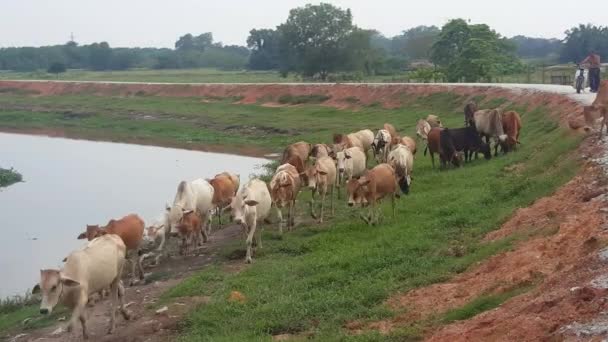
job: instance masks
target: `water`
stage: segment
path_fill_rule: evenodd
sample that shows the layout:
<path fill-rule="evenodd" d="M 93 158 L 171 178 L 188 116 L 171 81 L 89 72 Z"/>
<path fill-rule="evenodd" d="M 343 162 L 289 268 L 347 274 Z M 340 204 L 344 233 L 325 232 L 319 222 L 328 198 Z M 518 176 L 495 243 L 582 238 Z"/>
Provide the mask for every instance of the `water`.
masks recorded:
<path fill-rule="evenodd" d="M 173 201 L 179 181 L 200 178 L 209 178 L 222 171 L 230 171 L 240 174 L 242 184 L 266 161 L 262 159 L 224 154 L 200 152 L 157 147 L 0 133 L 0 166 L 6 168 L 13 167 L 23 175 L 25 182 L 12 185 L 0 191 L 0 298 L 23 293 L 38 281 L 40 268 L 58 268 L 63 258 L 71 251 L 82 245 L 84 241 L 75 239 L 84 229 L 87 224 L 106 224 L 110 218 L 119 218 L 130 213 L 138 213 L 147 223 L 161 215 L 166 203 Z"/>

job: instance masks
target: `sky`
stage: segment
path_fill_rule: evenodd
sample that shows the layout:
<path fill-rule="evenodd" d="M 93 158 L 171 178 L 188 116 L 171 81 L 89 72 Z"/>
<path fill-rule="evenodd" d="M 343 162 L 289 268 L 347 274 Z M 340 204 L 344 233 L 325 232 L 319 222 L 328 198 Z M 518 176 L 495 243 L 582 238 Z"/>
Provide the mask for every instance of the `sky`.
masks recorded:
<path fill-rule="evenodd" d="M 113 47 L 172 47 L 179 36 L 187 33 L 198 34 L 212 31 L 215 40 L 228 44 L 244 45 L 249 31 L 253 28 L 273 28 L 286 20 L 290 9 L 317 2 L 292 0 L 84 0 L 0 0 L 0 47 L 21 46 L 40 46 L 66 43 L 72 33 L 79 44 L 106 41 Z M 342 8 L 351 8 L 355 25 L 364 28 L 373 28 L 390 37 L 398 34 L 405 29 L 420 25 L 442 25 L 452 18 L 470 19 L 472 23 L 486 23 L 504 36 L 522 35 L 549 38 L 563 38 L 565 30 L 580 23 L 607 25 L 608 1 L 593 0 L 583 7 L 578 1 L 564 0 L 443 0 L 423 1 L 401 0 L 325 0 Z"/>

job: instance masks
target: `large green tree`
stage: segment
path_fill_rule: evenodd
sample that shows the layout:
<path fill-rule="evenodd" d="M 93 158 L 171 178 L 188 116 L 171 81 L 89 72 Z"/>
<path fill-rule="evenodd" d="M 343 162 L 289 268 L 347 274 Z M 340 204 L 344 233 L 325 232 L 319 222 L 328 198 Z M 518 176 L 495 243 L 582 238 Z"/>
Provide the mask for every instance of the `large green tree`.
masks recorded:
<path fill-rule="evenodd" d="M 252 50 L 249 59 L 249 68 L 256 70 L 264 70 L 277 69 L 279 66 L 279 41 L 280 39 L 278 30 L 266 29 L 252 29 L 247 39 L 247 46 Z"/>
<path fill-rule="evenodd" d="M 605 58 L 608 57 L 608 27 L 596 26 L 590 24 L 584 25 L 582 24 L 567 31 L 560 57 L 561 62 L 579 62 L 587 56 L 593 49 Z"/>
<path fill-rule="evenodd" d="M 353 44 L 353 40 L 359 40 L 361 37 L 352 37 L 353 34 L 362 35 L 352 23 L 352 15 L 349 9 L 345 10 L 326 3 L 315 5 L 308 4 L 304 7 L 292 9 L 286 22 L 277 28 L 280 35 L 280 63 L 283 71 L 294 71 L 306 76 L 313 76 L 317 75 L 324 81 L 330 73 L 348 68 L 346 61 L 352 57 L 350 48 L 356 45 L 358 49 L 357 53 L 361 56 L 360 43 Z"/>
<path fill-rule="evenodd" d="M 202 52 L 213 44 L 213 36 L 211 32 L 207 32 L 199 35 L 195 36 L 189 33 L 182 36 L 176 41 L 175 46 L 176 50 L 184 51 L 193 50 Z"/>
<path fill-rule="evenodd" d="M 521 63 L 515 52 L 515 46 L 505 38 L 502 37 L 488 26 L 483 24 L 470 25 L 462 19 L 453 19 L 443 26 L 437 40 L 432 46 L 430 56 L 433 63 L 439 67 L 446 76 L 448 81 L 455 82 L 463 80 L 467 82 L 490 81 L 496 77 L 516 72 L 521 69 Z"/>

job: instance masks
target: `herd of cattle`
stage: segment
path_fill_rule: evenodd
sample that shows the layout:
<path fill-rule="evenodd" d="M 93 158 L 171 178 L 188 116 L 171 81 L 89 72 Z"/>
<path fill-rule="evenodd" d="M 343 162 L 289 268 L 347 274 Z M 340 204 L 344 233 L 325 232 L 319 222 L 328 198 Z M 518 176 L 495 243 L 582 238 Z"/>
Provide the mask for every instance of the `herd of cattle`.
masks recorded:
<path fill-rule="evenodd" d="M 256 248 L 262 247 L 261 232 L 257 228 L 258 223 L 268 223 L 272 208 L 276 209 L 279 232 L 283 233 L 284 223 L 290 231 L 295 224 L 297 198 L 305 187 L 313 192 L 309 208 L 312 217 L 320 222 L 324 220 L 325 200 L 329 194 L 332 215 L 334 210 L 334 190 L 341 199 L 341 187 L 345 188 L 347 205 L 367 208 L 367 215 L 361 214 L 362 219 L 370 225 L 378 223 L 380 213 L 377 205 L 384 198 L 391 197 L 393 218 L 395 214 L 395 201 L 401 194 L 408 194 L 412 180 L 414 157 L 417 151 L 416 140 L 407 136 L 401 136 L 391 124 L 384 124 L 383 128 L 374 133 L 368 129 L 348 134 L 334 134 L 333 144 L 311 144 L 307 142 L 296 142 L 285 149 L 278 167 L 269 183 L 257 178 L 251 179 L 241 187 L 239 175 L 223 172 L 210 179 L 200 179 L 180 182 L 172 205 L 168 205 L 162 219 L 146 228 L 142 219 L 133 213 L 119 220 L 110 220 L 106 226 L 88 225 L 78 239 L 88 239 L 88 244 L 66 256 L 62 269 L 41 270 L 40 281 L 32 292 L 42 292 L 41 313 L 48 315 L 59 302 L 74 310 L 67 330 L 73 329 L 79 319 L 82 326 L 84 339 L 88 338 L 85 309 L 93 294 L 102 296 L 108 288 L 111 296 L 109 334 L 115 328 L 115 303 L 120 300 L 120 311 L 127 320 L 129 315 L 124 306 L 124 290 L 121 279 L 125 262 L 129 259 L 132 265 L 133 282 L 144 277 L 142 260 L 153 255 L 158 264 L 167 239 L 174 235 L 181 239 L 180 254 L 189 254 L 209 239 L 212 217 L 217 216 L 220 227 L 222 212 L 229 211 L 233 222 L 241 226 L 246 233 L 246 262 L 250 263 Z M 459 167 L 463 161 L 469 161 L 473 154 L 482 153 L 486 159 L 491 159 L 490 144 L 493 139 L 496 156 L 498 147 L 505 153 L 517 147 L 522 121 L 516 112 L 497 109 L 478 110 L 476 104 L 471 102 L 465 106 L 465 127 L 454 129 L 444 128 L 439 118 L 433 114 L 417 122 L 416 129 L 418 140 L 425 143 L 424 155 L 429 151 L 434 168 L 434 155 L 438 154 L 443 168 L 450 164 Z M 147 253 L 142 253 L 142 245 L 160 243 Z M 376 159 L 376 165 L 368 170 L 369 159 Z M 286 223 L 283 218 L 284 207 L 287 214 Z"/>

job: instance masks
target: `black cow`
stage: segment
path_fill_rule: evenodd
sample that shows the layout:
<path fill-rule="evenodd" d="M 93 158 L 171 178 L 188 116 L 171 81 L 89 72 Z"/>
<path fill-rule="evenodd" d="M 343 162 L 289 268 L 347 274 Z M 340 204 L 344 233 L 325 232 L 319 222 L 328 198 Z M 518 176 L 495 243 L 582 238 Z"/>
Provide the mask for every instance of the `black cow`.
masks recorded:
<path fill-rule="evenodd" d="M 455 149 L 459 151 L 464 151 L 465 157 L 465 161 L 467 162 L 471 160 L 473 154 L 474 152 L 477 159 L 477 152 L 483 153 L 485 159 L 491 159 L 491 153 L 489 145 L 483 142 L 474 126 L 470 126 L 468 127 L 453 129 L 449 130 Z"/>

